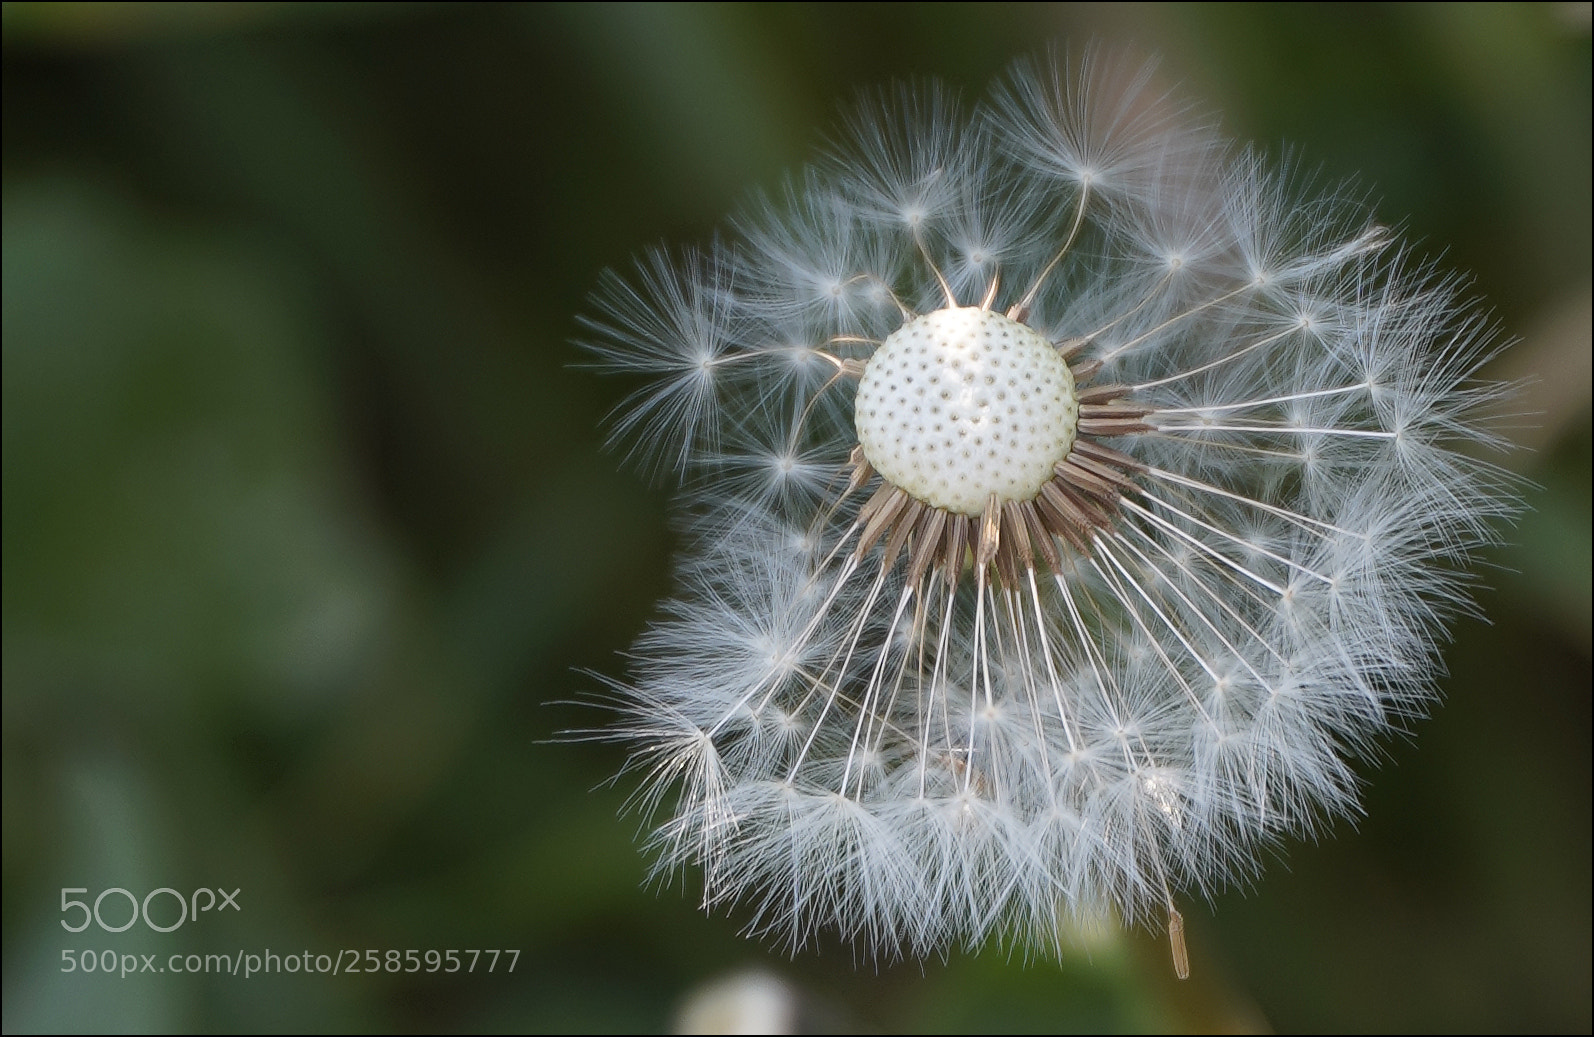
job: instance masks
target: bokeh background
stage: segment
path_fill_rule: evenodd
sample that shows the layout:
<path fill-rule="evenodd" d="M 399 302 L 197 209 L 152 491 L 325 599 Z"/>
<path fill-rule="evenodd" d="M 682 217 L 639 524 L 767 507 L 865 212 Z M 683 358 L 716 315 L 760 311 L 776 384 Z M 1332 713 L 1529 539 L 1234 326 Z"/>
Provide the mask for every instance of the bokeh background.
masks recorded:
<path fill-rule="evenodd" d="M 3 18 L 3 892 L 4 1030 L 666 1032 L 693 991 L 755 969 L 787 985 L 814 1026 L 899 1033 L 1184 1030 L 1586 1032 L 1590 1027 L 1590 5 L 395 5 L 6 3 Z M 645 888 L 616 747 L 549 741 L 600 719 L 564 702 L 595 692 L 669 586 L 668 498 L 603 450 L 599 421 L 628 387 L 573 368 L 575 319 L 599 273 L 659 241 L 704 241 L 736 204 L 802 163 L 856 90 L 907 76 L 938 76 L 974 98 L 1016 55 L 1092 41 L 1163 57 L 1159 75 L 1221 114 L 1228 129 L 1333 181 L 1355 176 L 1384 217 L 1471 280 L 1515 345 L 1489 372 L 1528 379 L 1511 466 L 1533 482 L 1513 544 L 1487 557 L 1478 618 L 1455 625 L 1443 706 L 1365 766 L 1367 815 L 1317 844 L 1288 845 L 1253 888 L 1185 906 L 1194 977 L 1175 983 L 1162 939 L 1149 933 L 1081 940 L 1059 964 L 1001 952 L 877 966 L 836 945 L 794 958 L 738 935 L 741 919 L 697 912 L 691 887 Z M 513 973 L 270 976 L 61 974 L 63 949 L 148 953 L 519 948 Z M 241 911 L 206 915 L 171 933 L 62 931 L 61 888 L 241 888 Z"/>

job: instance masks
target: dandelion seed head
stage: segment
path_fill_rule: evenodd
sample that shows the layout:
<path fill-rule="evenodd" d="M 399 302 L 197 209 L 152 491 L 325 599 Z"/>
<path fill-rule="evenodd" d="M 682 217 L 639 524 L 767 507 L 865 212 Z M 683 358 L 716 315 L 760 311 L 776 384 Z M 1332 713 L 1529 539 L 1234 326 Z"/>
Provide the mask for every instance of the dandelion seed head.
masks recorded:
<path fill-rule="evenodd" d="M 987 100 L 968 109 L 936 85 L 905 87 L 862 100 L 823 160 L 753 206 L 706 252 L 650 254 L 629 277 L 606 275 L 594 297 L 587 346 L 603 366 L 647 380 L 614 416 L 614 433 L 647 464 L 680 477 L 688 535 L 676 593 L 634 648 L 629 678 L 611 683 L 619 720 L 596 735 L 629 743 L 658 876 L 701 875 L 705 908 L 739 911 L 751 931 L 799 948 L 825 930 L 885 955 L 929 955 L 1000 939 L 1055 951 L 1070 920 L 1183 925 L 1174 900 L 1253 880 L 1268 849 L 1358 809 L 1354 762 L 1430 705 L 1446 623 L 1469 608 L 1467 563 L 1517 509 L 1511 478 L 1467 451 L 1501 444 L 1487 417 L 1504 390 L 1474 379 L 1493 332 L 1451 279 L 1416 258 L 1345 189 L 1317 189 L 1291 166 L 1234 146 L 1179 101 L 1151 91 L 1151 69 L 1093 56 L 1018 64 Z"/>

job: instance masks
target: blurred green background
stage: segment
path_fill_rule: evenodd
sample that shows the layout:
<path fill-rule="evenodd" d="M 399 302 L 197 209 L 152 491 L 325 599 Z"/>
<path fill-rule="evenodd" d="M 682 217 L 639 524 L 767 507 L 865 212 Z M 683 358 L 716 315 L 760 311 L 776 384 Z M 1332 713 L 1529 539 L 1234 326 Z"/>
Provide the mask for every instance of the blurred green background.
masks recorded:
<path fill-rule="evenodd" d="M 749 967 L 783 978 L 820 1025 L 880 1031 L 1029 1032 L 1180 1030 L 1587 1032 L 1590 1016 L 1590 5 L 392 5 L 7 3 L 4 8 L 3 944 L 5 1031 L 667 1031 L 689 993 Z M 741 917 L 704 917 L 686 888 L 646 889 L 613 747 L 548 743 L 555 732 L 598 719 L 560 702 L 593 693 L 668 587 L 667 496 L 603 452 L 599 422 L 627 386 L 573 369 L 575 318 L 600 271 L 659 241 L 704 241 L 735 204 L 804 161 L 855 89 L 909 76 L 939 76 L 973 98 L 1018 54 L 1091 41 L 1163 55 L 1161 75 L 1221 114 L 1230 132 L 1373 192 L 1380 214 L 1473 281 L 1517 346 L 1490 368 L 1497 378 L 1531 378 L 1512 466 L 1535 483 L 1513 545 L 1490 555 L 1480 619 L 1456 625 L 1443 707 L 1365 768 L 1367 816 L 1319 843 L 1288 846 L 1252 889 L 1185 906 L 1194 977 L 1175 983 L 1162 939 L 1145 933 L 1081 942 L 1060 965 L 1006 952 L 876 967 L 837 945 L 795 958 L 737 936 Z M 144 954 L 518 947 L 513 973 L 270 976 L 62 974 L 62 950 Z M 61 888 L 240 888 L 241 912 L 210 913 L 172 933 L 62 931 Z"/>

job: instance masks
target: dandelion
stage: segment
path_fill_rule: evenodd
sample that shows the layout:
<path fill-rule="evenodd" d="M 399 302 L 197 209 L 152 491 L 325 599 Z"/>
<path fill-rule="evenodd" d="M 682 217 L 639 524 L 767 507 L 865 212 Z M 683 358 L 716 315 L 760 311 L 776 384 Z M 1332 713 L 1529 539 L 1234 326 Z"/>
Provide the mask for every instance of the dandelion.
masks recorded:
<path fill-rule="evenodd" d="M 628 276 L 604 275 L 584 344 L 605 368 L 646 377 L 616 416 L 614 432 L 642 461 L 681 478 L 688 534 L 677 594 L 633 649 L 631 677 L 611 684 L 619 722 L 602 734 L 630 744 L 659 875 L 701 871 L 706 909 L 743 905 L 753 930 L 798 948 L 827 930 L 877 953 L 927 955 L 997 939 L 1055 952 L 1070 921 L 1112 912 L 1128 924 L 1167 924 L 1183 972 L 1179 898 L 1250 880 L 1265 849 L 1358 810 L 1353 762 L 1430 706 L 1446 621 L 1469 608 L 1467 562 L 1514 507 L 1510 480 L 1472 448 L 1501 445 L 1482 415 L 1504 392 L 1473 377 L 1492 344 L 1488 322 L 1342 188 L 1316 195 L 1149 88 L 1150 69 L 1121 72 L 1099 57 L 1021 65 L 970 111 L 937 86 L 906 87 L 862 102 L 825 158 L 755 204 L 706 250 L 652 253 Z"/>

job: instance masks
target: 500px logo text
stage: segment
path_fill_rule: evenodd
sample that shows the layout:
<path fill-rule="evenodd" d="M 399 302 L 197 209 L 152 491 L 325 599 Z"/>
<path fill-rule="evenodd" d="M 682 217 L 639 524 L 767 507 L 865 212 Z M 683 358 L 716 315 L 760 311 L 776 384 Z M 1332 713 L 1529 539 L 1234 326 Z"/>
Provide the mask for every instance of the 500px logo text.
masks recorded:
<path fill-rule="evenodd" d="M 72 918 L 63 918 L 60 925 L 69 932 L 82 932 L 93 922 L 105 931 L 115 933 L 126 931 L 142 918 L 147 927 L 158 932 L 171 932 L 204 912 L 228 909 L 242 911 L 237 901 L 241 887 L 228 891 L 203 887 L 194 890 L 189 897 L 170 887 L 153 889 L 140 900 L 126 888 L 112 887 L 99 892 L 90 906 L 86 900 L 68 900 L 69 894 L 88 894 L 88 888 L 61 888 L 61 909 L 63 913 L 82 911 L 81 923 L 74 925 Z M 114 924 L 120 918 L 121 898 L 126 898 L 131 914 L 124 923 Z M 162 905 L 160 923 L 151 914 L 152 904 Z M 176 902 L 175 921 L 171 921 L 172 913 L 162 895 Z M 112 919 L 107 922 L 106 911 Z"/>

